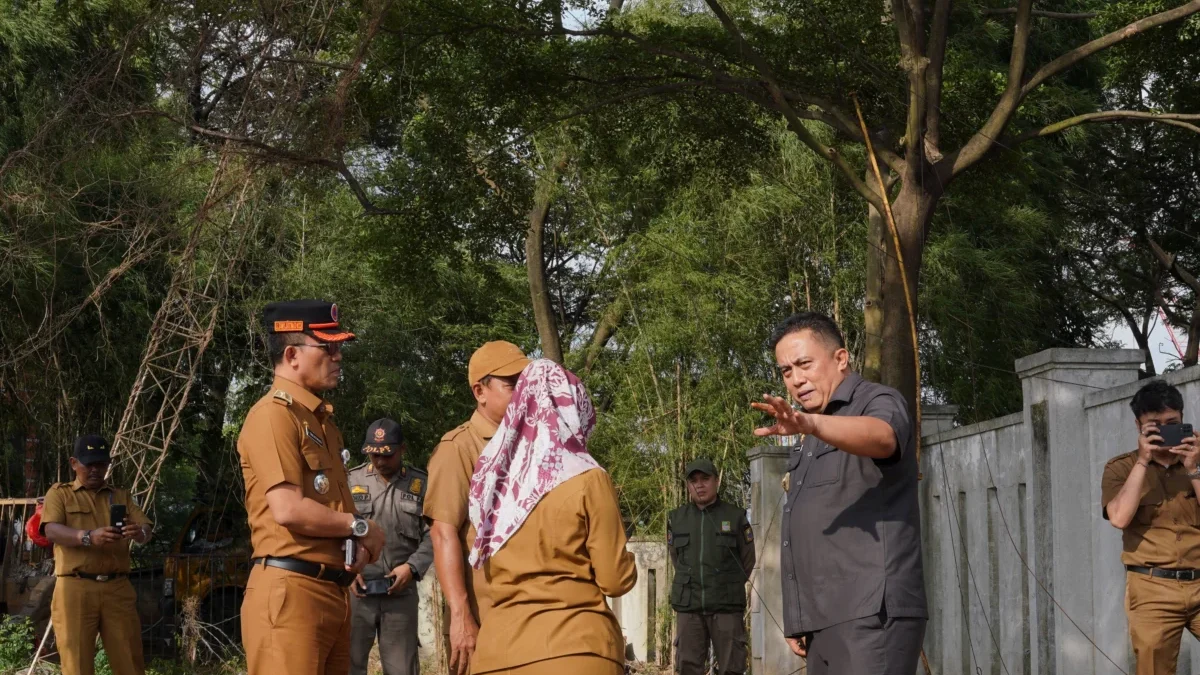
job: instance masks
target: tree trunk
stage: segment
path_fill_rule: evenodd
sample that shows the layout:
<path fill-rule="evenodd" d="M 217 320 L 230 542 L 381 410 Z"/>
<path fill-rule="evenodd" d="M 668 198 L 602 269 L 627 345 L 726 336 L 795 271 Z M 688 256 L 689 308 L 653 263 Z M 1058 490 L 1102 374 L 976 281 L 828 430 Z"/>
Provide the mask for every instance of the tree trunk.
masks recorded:
<path fill-rule="evenodd" d="M 526 263 L 533 311 L 543 356 L 558 363 L 563 364 L 563 354 L 555 314 L 546 280 L 544 246 L 545 226 L 551 207 L 560 167 L 556 165 L 540 180 L 535 194 L 534 205 L 530 212 L 526 243 Z"/>
<path fill-rule="evenodd" d="M 866 342 L 862 372 L 867 378 L 898 389 L 915 413 L 918 397 L 918 379 L 908 309 L 893 239 L 885 217 L 872 211 L 868 233 L 866 306 L 864 312 L 864 326 Z M 914 311 L 917 311 L 919 276 L 922 260 L 924 236 L 940 195 L 923 192 L 907 180 L 892 208 L 901 245 Z"/>

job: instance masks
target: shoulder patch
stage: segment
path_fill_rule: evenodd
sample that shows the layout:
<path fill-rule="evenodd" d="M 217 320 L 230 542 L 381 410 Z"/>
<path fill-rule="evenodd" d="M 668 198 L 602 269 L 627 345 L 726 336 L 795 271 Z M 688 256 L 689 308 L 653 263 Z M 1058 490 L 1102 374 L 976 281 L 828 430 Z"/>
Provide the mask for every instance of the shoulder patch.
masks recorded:
<path fill-rule="evenodd" d="M 293 403 L 293 399 L 291 395 L 281 389 L 276 389 L 272 395 L 272 399 L 277 403 L 282 405 L 289 406 Z"/>

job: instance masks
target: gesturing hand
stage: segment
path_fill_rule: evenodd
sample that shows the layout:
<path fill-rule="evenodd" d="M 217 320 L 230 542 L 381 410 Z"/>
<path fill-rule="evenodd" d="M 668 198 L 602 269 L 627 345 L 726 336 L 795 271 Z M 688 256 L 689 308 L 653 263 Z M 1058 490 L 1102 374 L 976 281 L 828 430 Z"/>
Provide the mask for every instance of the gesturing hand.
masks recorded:
<path fill-rule="evenodd" d="M 775 425 L 755 429 L 754 434 L 758 436 L 811 434 L 815 428 L 814 416 L 794 409 L 785 399 L 764 393 L 763 398 L 765 402 L 752 402 L 750 406 L 774 417 L 776 421 Z"/>

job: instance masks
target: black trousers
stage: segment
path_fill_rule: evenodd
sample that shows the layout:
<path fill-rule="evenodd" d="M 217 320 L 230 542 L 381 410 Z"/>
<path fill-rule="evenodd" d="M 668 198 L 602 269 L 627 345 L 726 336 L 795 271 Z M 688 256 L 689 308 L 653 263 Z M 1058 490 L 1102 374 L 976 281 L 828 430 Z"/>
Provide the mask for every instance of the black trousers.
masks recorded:
<path fill-rule="evenodd" d="M 740 675 L 746 672 L 747 662 L 747 644 L 743 613 L 705 613 L 677 612 L 677 643 L 676 670 L 679 675 L 703 675 L 706 671 L 706 663 L 711 643 L 716 661 L 719 666 L 719 675 Z"/>
<path fill-rule="evenodd" d="M 927 620 L 923 618 L 891 618 L 882 609 L 879 614 L 838 624 L 808 635 L 808 675 L 913 675 L 917 671 Z"/>

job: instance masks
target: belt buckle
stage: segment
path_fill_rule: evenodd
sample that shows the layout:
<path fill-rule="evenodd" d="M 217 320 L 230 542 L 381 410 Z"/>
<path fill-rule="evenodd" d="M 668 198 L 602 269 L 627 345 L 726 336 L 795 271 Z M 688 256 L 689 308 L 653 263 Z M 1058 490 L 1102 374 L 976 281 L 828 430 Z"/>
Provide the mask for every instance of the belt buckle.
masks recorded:
<path fill-rule="evenodd" d="M 94 580 L 101 582 L 105 582 L 109 580 L 111 576 L 107 575 L 97 575 Z"/>

